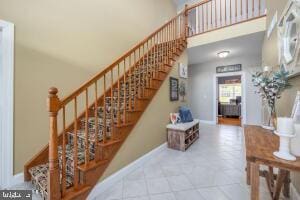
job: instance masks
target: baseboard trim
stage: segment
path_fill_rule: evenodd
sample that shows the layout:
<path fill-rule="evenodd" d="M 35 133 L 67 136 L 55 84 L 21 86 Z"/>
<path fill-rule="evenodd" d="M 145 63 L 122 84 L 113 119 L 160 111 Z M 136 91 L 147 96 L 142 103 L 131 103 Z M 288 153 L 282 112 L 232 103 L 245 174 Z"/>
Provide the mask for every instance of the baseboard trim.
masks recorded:
<path fill-rule="evenodd" d="M 144 155 L 131 163 L 120 170 L 111 175 L 101 182 L 98 183 L 93 189 L 89 195 L 87 199 L 90 200 L 94 199 L 94 198 L 102 193 L 111 187 L 138 168 L 145 164 L 148 161 L 152 158 L 153 158 L 165 149 L 166 149 L 167 145 L 165 142 L 164 144 L 163 144 Z"/>
<path fill-rule="evenodd" d="M 207 124 L 216 125 L 216 121 L 203 120 L 199 120 L 201 124 L 202 123 Z"/>
<path fill-rule="evenodd" d="M 8 187 L 11 187 L 19 184 L 24 183 L 24 174 L 23 173 L 19 173 L 13 176 L 11 181 L 10 182 L 10 186 Z"/>
<path fill-rule="evenodd" d="M 299 192 L 298 192 L 293 184 L 291 184 L 291 200 L 300 200 L 300 196 Z"/>

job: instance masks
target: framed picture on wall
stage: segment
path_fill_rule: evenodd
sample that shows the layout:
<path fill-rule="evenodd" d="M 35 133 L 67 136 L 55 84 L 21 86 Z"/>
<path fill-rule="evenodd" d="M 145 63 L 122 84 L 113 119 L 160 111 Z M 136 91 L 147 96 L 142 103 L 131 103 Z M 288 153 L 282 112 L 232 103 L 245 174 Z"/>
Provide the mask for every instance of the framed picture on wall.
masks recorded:
<path fill-rule="evenodd" d="M 290 76 L 300 75 L 300 25 L 299 27 L 300 21 L 300 3 L 292 0 L 289 0 L 278 23 L 278 33 L 279 59 L 279 63 L 282 69 L 290 71 L 291 75 Z"/>
<path fill-rule="evenodd" d="M 188 78 L 188 70 L 187 66 L 182 63 L 177 64 L 179 65 L 179 69 L 178 67 L 179 71 L 179 77 L 182 78 Z"/>
<path fill-rule="evenodd" d="M 242 71 L 242 65 L 240 64 L 233 64 L 235 65 L 220 66 L 216 67 L 216 73 L 222 73 L 235 72 Z"/>
<path fill-rule="evenodd" d="M 179 82 L 177 78 L 172 77 L 171 76 L 169 80 L 170 86 L 170 101 L 178 101 L 179 99 Z"/>

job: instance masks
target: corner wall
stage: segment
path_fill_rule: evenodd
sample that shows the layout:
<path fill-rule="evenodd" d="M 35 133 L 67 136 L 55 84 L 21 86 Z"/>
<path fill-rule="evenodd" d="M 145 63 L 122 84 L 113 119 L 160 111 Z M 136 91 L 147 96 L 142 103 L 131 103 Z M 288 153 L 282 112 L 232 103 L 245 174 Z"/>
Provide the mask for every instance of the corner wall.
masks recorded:
<path fill-rule="evenodd" d="M 48 117 L 46 102 L 49 87 L 56 86 L 59 90 L 59 97 L 62 98 L 78 87 L 96 73 L 102 70 L 144 38 L 153 32 L 176 14 L 176 9 L 173 0 L 123 0 L 117 1 L 91 0 L 87 1 L 83 0 L 45 0 L 41 1 L 33 0 L 20 1 L 16 0 L 0 0 L 0 19 L 15 23 L 15 95 L 14 106 L 15 110 L 14 117 L 14 174 L 23 171 L 23 165 L 47 144 L 49 138 Z M 140 152 L 144 152 L 141 146 Z"/>
<path fill-rule="evenodd" d="M 261 55 L 255 55 L 257 56 L 251 55 L 253 56 L 247 56 L 235 58 L 229 58 L 216 61 L 192 65 L 189 66 L 189 75 L 191 75 L 189 78 L 189 89 L 188 91 L 190 103 L 194 117 L 206 121 L 215 121 L 214 116 L 213 104 L 216 102 L 213 98 L 214 94 L 214 90 L 213 86 L 214 76 L 216 73 L 216 67 L 221 66 L 235 64 L 242 64 L 242 68 L 245 73 L 246 89 L 246 101 L 247 99 L 246 108 L 246 124 L 259 124 L 261 120 L 261 115 L 260 111 L 261 105 L 261 101 L 258 95 L 254 93 L 255 89 L 251 81 L 251 75 L 260 65 Z"/>

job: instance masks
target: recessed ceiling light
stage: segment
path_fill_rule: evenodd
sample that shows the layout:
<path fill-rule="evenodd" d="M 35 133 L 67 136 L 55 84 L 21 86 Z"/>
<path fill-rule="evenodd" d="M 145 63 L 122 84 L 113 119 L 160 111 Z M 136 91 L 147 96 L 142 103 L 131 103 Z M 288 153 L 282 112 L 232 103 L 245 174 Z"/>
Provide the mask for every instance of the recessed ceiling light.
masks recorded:
<path fill-rule="evenodd" d="M 217 54 L 219 58 L 225 58 L 229 55 L 230 51 L 222 51 L 218 53 Z"/>

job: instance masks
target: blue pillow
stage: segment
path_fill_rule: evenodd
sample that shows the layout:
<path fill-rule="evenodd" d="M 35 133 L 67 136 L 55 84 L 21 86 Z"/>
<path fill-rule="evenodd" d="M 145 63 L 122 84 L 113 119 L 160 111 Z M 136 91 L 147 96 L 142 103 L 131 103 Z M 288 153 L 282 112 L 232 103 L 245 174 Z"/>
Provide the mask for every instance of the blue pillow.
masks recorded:
<path fill-rule="evenodd" d="M 193 121 L 193 118 L 191 112 L 189 108 L 185 107 L 183 107 L 183 106 L 179 108 L 179 115 L 181 119 L 181 121 L 182 123 L 191 122 Z"/>

